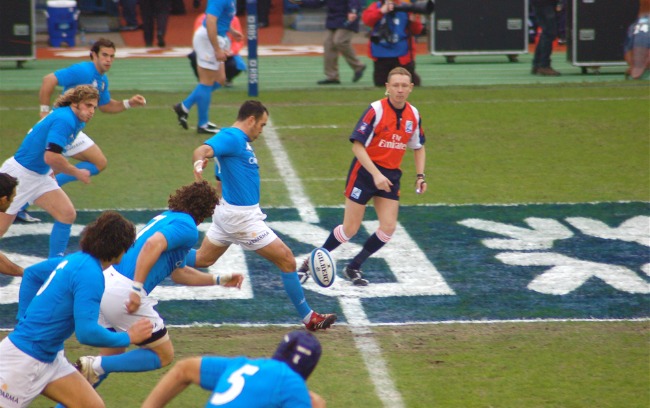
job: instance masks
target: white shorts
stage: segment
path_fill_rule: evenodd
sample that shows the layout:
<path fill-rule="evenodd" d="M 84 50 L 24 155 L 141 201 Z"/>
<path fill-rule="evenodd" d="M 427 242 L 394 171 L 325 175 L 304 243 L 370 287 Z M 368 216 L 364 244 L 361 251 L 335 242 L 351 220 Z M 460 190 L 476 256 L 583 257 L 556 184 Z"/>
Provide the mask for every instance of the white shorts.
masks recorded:
<path fill-rule="evenodd" d="M 266 215 L 261 210 L 259 205 L 249 206 L 234 206 L 229 204 L 222 198 L 220 204 L 216 206 L 212 218 L 212 222 L 206 235 L 210 242 L 218 246 L 227 246 L 233 243 L 241 246 L 245 249 L 255 251 L 264 247 L 272 243 L 277 237 L 274 231 L 264 222 Z"/>
<path fill-rule="evenodd" d="M 158 313 L 154 308 L 158 302 L 154 299 L 148 296 L 143 289 L 140 308 L 133 314 L 127 313 L 126 306 L 133 283 L 133 281 L 116 271 L 112 265 L 104 271 L 105 285 L 105 290 L 101 300 L 100 313 L 98 321 L 101 326 L 114 329 L 119 332 L 126 332 L 137 321 L 144 317 L 149 319 L 154 324 L 153 334 L 164 328 L 164 322 Z"/>
<path fill-rule="evenodd" d="M 0 344 L 0 407 L 12 408 L 27 407 L 45 389 L 47 385 L 63 377 L 73 374 L 77 371 L 71 363 L 65 358 L 63 350 L 59 351 L 53 363 L 45 363 L 33 358 L 19 349 L 6 337 Z"/>
<path fill-rule="evenodd" d="M 215 71 L 218 71 L 223 64 L 217 61 L 212 44 L 209 40 L 207 30 L 204 26 L 200 26 L 195 32 L 193 38 L 193 48 L 197 56 L 197 65 L 203 68 Z M 230 51 L 231 47 L 230 39 L 226 36 L 217 36 L 218 43 L 220 48 L 228 52 Z"/>
<path fill-rule="evenodd" d="M 16 191 L 16 195 L 6 213 L 10 215 L 16 215 L 26 203 L 32 203 L 44 194 L 61 188 L 52 176 L 52 171 L 46 175 L 39 174 L 28 169 L 19 164 L 13 157 L 9 157 L 0 168 L 0 172 L 6 173 L 18 179 L 18 185 Z"/>
<path fill-rule="evenodd" d="M 81 130 L 77 135 L 73 142 L 65 147 L 63 155 L 66 157 L 71 157 L 86 150 L 96 143 L 86 134 Z"/>

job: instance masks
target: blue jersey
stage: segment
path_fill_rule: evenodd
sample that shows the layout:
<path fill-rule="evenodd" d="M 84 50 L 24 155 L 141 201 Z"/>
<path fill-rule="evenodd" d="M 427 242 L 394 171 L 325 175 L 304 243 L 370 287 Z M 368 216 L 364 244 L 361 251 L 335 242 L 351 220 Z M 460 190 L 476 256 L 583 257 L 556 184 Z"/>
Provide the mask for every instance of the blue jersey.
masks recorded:
<path fill-rule="evenodd" d="M 208 0 L 206 8 L 206 13 L 217 17 L 217 35 L 222 36 L 226 36 L 230 28 L 231 21 L 234 17 L 236 11 L 235 2 L 234 0 Z M 203 21 L 203 26 L 206 26 L 206 20 Z"/>
<path fill-rule="evenodd" d="M 114 267 L 119 273 L 130 279 L 134 278 L 137 259 L 146 241 L 153 235 L 158 232 L 164 236 L 167 242 L 167 248 L 160 256 L 149 272 L 144 283 L 144 290 L 149 293 L 176 269 L 185 266 L 185 258 L 189 251 L 198 242 L 198 230 L 195 221 L 189 214 L 180 212 L 167 211 L 155 217 L 138 233 L 135 243 L 126 253 L 119 264 Z"/>
<path fill-rule="evenodd" d="M 260 185 L 259 166 L 248 136 L 240 129 L 232 127 L 223 129 L 217 134 L 204 142 L 213 149 L 216 162 L 215 173 L 222 182 L 222 196 L 227 203 L 238 206 L 249 206 L 258 204 L 260 197 Z"/>
<path fill-rule="evenodd" d="M 311 408 L 311 401 L 306 384 L 302 377 L 291 369 L 286 363 L 272 359 L 251 359 L 244 357 L 203 357 L 201 361 L 200 384 L 202 388 L 213 392 L 205 408 L 225 408 L 300 407 Z"/>
<path fill-rule="evenodd" d="M 118 333 L 112 332 L 98 325 L 100 304 L 104 289 L 104 278 L 101 263 L 90 255 L 80 251 L 64 257 L 51 273 L 28 305 L 25 312 L 9 337 L 16 347 L 37 360 L 47 363 L 53 362 L 58 352 L 64 348 L 64 341 L 75 332 L 80 343 L 98 347 L 126 347 L 131 343 L 126 332 Z"/>
<path fill-rule="evenodd" d="M 108 80 L 105 74 L 100 74 L 93 62 L 81 62 L 59 70 L 54 72 L 59 84 L 63 87 L 64 92 L 79 85 L 91 85 L 99 91 L 99 97 L 98 106 L 104 105 L 110 102 L 111 97 L 108 88 Z"/>
<path fill-rule="evenodd" d="M 18 310 L 16 318 L 19 320 L 24 316 L 28 306 L 40 288 L 45 282 L 49 276 L 63 259 L 63 257 L 53 257 L 24 269 L 24 273 L 20 284 L 19 293 L 19 299 Z"/>
<path fill-rule="evenodd" d="M 80 120 L 73 111 L 71 107 L 67 106 L 54 109 L 53 111 L 38 122 L 27 134 L 14 156 L 15 160 L 24 167 L 39 174 L 46 174 L 50 171 L 50 167 L 44 162 L 44 155 L 46 148 L 50 143 L 55 144 L 64 148 L 73 142 L 78 132 L 85 127 L 85 123 Z"/>

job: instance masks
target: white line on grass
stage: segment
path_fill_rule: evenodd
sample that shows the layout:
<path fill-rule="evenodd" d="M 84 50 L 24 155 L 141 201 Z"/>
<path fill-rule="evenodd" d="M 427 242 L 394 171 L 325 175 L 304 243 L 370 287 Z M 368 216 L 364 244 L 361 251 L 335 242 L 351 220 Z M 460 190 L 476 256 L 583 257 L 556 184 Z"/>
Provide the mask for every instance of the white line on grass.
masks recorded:
<path fill-rule="evenodd" d="M 364 361 L 370 377 L 375 387 L 376 392 L 385 407 L 396 408 L 405 407 L 401 396 L 395 387 L 381 354 L 381 350 L 370 328 L 370 323 L 361 304 L 361 299 L 339 297 L 339 301 L 356 345 Z M 297 208 L 303 221 L 313 223 L 319 223 L 319 218 L 313 205 L 306 194 L 301 181 L 291 164 L 290 160 L 270 119 L 269 120 L 262 136 L 271 151 L 275 165 L 284 176 L 290 198 L 295 208 Z"/>

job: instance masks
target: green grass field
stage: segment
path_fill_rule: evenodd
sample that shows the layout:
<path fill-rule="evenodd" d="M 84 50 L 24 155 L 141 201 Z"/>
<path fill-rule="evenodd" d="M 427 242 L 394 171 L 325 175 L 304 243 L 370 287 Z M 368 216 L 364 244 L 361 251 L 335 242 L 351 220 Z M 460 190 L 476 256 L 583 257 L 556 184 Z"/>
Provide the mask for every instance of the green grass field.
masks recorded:
<path fill-rule="evenodd" d="M 403 188 L 402 205 L 517 203 L 573 203 L 619 201 L 650 201 L 650 96 L 647 83 L 622 82 L 438 87 L 416 88 L 410 100 L 422 113 L 427 137 L 427 177 L 430 191 L 421 197 L 408 188 Z M 641 407 L 650 405 L 650 321 L 642 321 L 590 322 L 556 322 L 379 326 L 371 328 L 391 377 L 406 407 Z M 109 168 L 87 187 L 74 182 L 65 188 L 78 209 L 135 208 L 164 208 L 168 194 L 178 186 L 192 181 L 191 152 L 204 138 L 178 127 L 170 106 L 185 96 L 182 92 L 141 91 L 148 99 L 148 107 L 115 116 L 98 114 L 87 127 L 87 132 L 102 148 L 109 160 Z M 261 99 L 269 108 L 273 127 L 305 187 L 306 192 L 315 206 L 341 206 L 343 185 L 352 154 L 347 137 L 366 104 L 383 96 L 377 89 L 363 87 L 341 91 L 314 89 L 263 92 Z M 382 406 L 350 327 L 342 325 L 319 335 L 325 355 L 308 384 L 327 399 L 329 408 Z M 270 354 L 287 327 L 220 327 L 172 328 L 171 333 L 177 358 L 204 353 L 261 356 Z M 29 128 L 37 119 L 35 90 L 0 91 L 0 161 L 12 155 Z M 112 375 L 99 390 L 108 407 L 137 407 L 166 369 L 150 373 Z M 262 207 L 292 206 L 292 199 L 263 136 L 254 145 L 262 168 Z M 245 93 L 241 88 L 214 94 L 211 120 L 223 126 L 231 124 Z M 177 407 L 203 406 L 209 394 L 194 387 L 171 405 Z M 71 340 L 66 345 L 71 360 L 94 351 Z M 414 172 L 412 157 L 407 153 L 403 166 L 406 187 Z M 112 92 L 116 100 L 132 95 L 128 88 Z M 33 407 L 49 407 L 55 405 L 40 397 Z"/>

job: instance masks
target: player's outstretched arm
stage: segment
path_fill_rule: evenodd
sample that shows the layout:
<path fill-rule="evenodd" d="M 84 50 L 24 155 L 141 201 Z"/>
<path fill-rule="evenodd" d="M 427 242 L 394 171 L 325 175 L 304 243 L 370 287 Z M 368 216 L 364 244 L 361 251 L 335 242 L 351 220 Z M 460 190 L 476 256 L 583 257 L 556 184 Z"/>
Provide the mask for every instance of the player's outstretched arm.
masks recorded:
<path fill-rule="evenodd" d="M 131 98 L 120 101 L 113 99 L 111 99 L 109 103 L 99 106 L 99 110 L 105 113 L 118 113 L 134 107 L 141 107 L 146 105 L 146 100 L 143 96 L 138 94 L 131 97 Z"/>
<path fill-rule="evenodd" d="M 190 357 L 182 360 L 175 364 L 163 377 L 154 388 L 144 402 L 141 408 L 158 408 L 163 407 L 184 390 L 191 384 L 200 384 L 200 379 L 201 357 Z"/>
<path fill-rule="evenodd" d="M 243 275 L 239 273 L 225 273 L 214 275 L 210 273 L 202 272 L 194 268 L 186 266 L 186 267 L 176 269 L 171 275 L 172 280 L 176 283 L 188 286 L 209 286 L 218 285 L 226 287 L 235 287 L 240 289 L 244 279 Z"/>
<path fill-rule="evenodd" d="M 197 182 L 203 179 L 202 175 L 203 171 L 207 165 L 209 159 L 214 157 L 214 151 L 212 147 L 208 145 L 204 144 L 195 149 L 192 158 L 194 175 Z"/>

